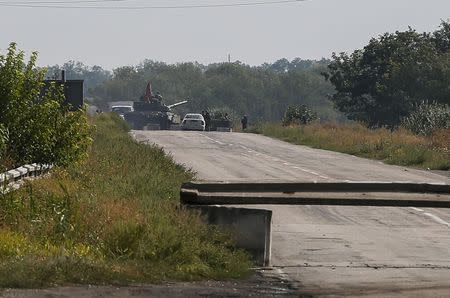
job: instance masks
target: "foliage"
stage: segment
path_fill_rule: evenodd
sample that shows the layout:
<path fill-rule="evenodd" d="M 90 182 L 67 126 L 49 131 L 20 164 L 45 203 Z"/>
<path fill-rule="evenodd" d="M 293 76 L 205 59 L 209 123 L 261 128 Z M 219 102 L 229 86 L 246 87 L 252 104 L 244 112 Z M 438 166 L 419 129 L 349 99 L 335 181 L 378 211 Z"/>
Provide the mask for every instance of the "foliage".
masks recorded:
<path fill-rule="evenodd" d="M 228 115 L 238 115 L 238 119 L 245 113 L 255 121 L 266 120 L 281 120 L 288 105 L 307 104 L 315 109 L 322 119 L 343 119 L 341 115 L 335 111 L 326 96 L 333 92 L 332 85 L 321 77 L 320 72 L 325 69 L 328 61 L 316 61 L 295 59 L 290 62 L 284 59 L 271 64 L 266 64 L 254 67 L 237 62 L 205 65 L 194 63 L 169 64 L 147 60 L 135 67 L 129 66 L 118 68 L 114 70 L 112 79 L 104 82 L 91 90 L 90 95 L 104 102 L 130 100 L 137 100 L 142 94 L 148 81 L 152 82 L 153 88 L 162 92 L 169 104 L 184 99 L 190 100 L 188 104 L 176 108 L 181 113 L 219 108 L 225 108 L 229 111 Z M 279 69 L 283 65 L 283 70 Z"/>
<path fill-rule="evenodd" d="M 248 274 L 251 264 L 246 253 L 233 247 L 232 237 L 206 225 L 198 214 L 179 207 L 179 190 L 182 183 L 192 179 L 194 175 L 177 164 L 158 147 L 137 143 L 129 136 L 126 124 L 116 115 L 103 114 L 96 116 L 94 123 L 97 127 L 91 152 L 86 162 L 63 169 L 56 169 L 51 176 L 29 182 L 19 190 L 0 197 L 0 287 L 28 287 L 56 285 L 70 283 L 93 284 L 110 283 L 117 284 L 158 282 L 170 280 L 192 280 L 206 278 L 237 278 Z"/>
<path fill-rule="evenodd" d="M 296 125 L 302 124 L 303 125 L 311 123 L 313 121 L 317 120 L 318 118 L 317 114 L 311 110 L 311 109 L 304 105 L 300 105 L 302 106 L 289 106 L 287 110 L 283 119 L 283 126 Z"/>
<path fill-rule="evenodd" d="M 412 29 L 403 32 L 387 33 L 377 38 L 373 38 L 363 49 L 355 51 L 349 55 L 345 53 L 333 54 L 333 60 L 324 74 L 334 86 L 337 91 L 331 98 L 337 108 L 351 119 L 364 122 L 373 128 L 385 125 L 392 127 L 399 124 L 402 118 L 407 117 L 419 102 L 427 100 L 432 100 L 442 103 L 450 104 L 450 90 L 448 86 L 450 79 L 450 48 L 449 44 L 450 32 L 449 23 L 443 22 L 440 29 L 433 33 L 419 33 Z"/>
<path fill-rule="evenodd" d="M 48 66 L 46 70 L 46 77 L 53 79 L 59 79 L 62 70 L 64 70 L 67 79 L 83 79 L 85 84 L 84 93 L 84 97 L 90 96 L 90 91 L 96 86 L 101 84 L 110 79 L 111 79 L 112 75 L 109 71 L 103 69 L 101 66 L 95 65 L 91 67 L 85 65 L 81 62 L 76 62 L 71 60 L 67 62 L 62 65 L 58 65 Z"/>
<path fill-rule="evenodd" d="M 406 128 L 417 134 L 425 135 L 429 135 L 437 130 L 442 129 L 450 129 L 450 106 L 448 105 L 440 104 L 435 102 L 433 103 L 421 102 L 417 107 L 410 115 L 403 120 L 402 125 Z"/>
<path fill-rule="evenodd" d="M 391 130 L 384 128 L 374 129 L 370 129 L 360 124 L 350 124 L 314 123 L 309 125 L 285 127 L 278 124 L 264 124 L 252 128 L 253 132 L 259 133 L 293 143 L 350 154 L 367 158 L 382 160 L 390 164 L 413 166 L 441 170 L 450 170 L 450 130 L 439 130 L 429 136 L 421 136 L 415 135 L 409 131 L 403 129 Z"/>
<path fill-rule="evenodd" d="M 80 160 L 86 156 L 86 152 L 90 142 L 90 128 L 83 110 L 70 112 L 68 105 L 64 103 L 64 97 L 62 86 L 51 85 L 47 91 L 43 92 L 43 79 L 44 71 L 36 69 L 37 53 L 32 53 L 29 62 L 25 64 L 23 51 L 18 51 L 15 43 L 11 43 L 6 56 L 0 56 L 0 111 L 0 123 L 8 133 L 6 144 L 6 151 L 10 158 L 17 164 L 32 163 L 51 163 L 57 165 L 66 165 Z"/>

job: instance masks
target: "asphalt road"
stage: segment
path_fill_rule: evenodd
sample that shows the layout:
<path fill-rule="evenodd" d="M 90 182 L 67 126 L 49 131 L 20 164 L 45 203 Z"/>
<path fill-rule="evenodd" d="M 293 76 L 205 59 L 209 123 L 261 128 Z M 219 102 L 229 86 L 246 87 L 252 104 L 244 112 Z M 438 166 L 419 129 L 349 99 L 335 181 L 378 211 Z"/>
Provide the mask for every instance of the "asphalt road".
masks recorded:
<path fill-rule="evenodd" d="M 364 296 L 403 296 L 407 297 L 440 296 L 450 296 L 450 209 L 418 208 L 308 206 L 259 206 L 273 211 L 272 263 L 279 274 L 292 282 L 301 294 L 311 295 Z M 389 165 L 344 154 L 298 146 L 254 134 L 202 132 L 162 131 L 133 131 L 135 138 L 140 142 L 156 143 L 173 156 L 174 160 L 196 171 L 198 179 L 212 181 L 365 181 L 450 183 L 450 178 L 430 172 Z"/>

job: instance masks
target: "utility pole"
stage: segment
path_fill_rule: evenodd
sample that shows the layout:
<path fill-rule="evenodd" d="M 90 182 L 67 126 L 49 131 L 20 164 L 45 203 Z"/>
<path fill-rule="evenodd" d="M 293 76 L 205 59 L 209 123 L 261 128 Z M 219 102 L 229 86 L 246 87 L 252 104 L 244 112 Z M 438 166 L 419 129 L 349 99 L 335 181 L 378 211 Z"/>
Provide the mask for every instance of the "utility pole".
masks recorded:
<path fill-rule="evenodd" d="M 228 54 L 228 63 L 231 63 L 231 56 L 232 55 Z"/>

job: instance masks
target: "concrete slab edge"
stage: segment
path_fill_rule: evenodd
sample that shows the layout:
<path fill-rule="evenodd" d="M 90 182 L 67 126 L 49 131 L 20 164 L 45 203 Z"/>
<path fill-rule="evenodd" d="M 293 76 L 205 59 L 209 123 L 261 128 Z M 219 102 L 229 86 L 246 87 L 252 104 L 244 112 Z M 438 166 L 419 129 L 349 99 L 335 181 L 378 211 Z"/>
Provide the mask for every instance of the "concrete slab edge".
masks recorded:
<path fill-rule="evenodd" d="M 232 182 L 189 182 L 182 185 L 182 190 L 195 190 L 199 192 L 282 192 L 286 193 L 293 192 L 390 192 L 433 193 L 439 193 L 450 194 L 450 184 L 417 183 L 411 182 L 362 182 L 357 181 L 353 182 L 278 182 L 249 183 L 247 182 L 240 183 Z"/>

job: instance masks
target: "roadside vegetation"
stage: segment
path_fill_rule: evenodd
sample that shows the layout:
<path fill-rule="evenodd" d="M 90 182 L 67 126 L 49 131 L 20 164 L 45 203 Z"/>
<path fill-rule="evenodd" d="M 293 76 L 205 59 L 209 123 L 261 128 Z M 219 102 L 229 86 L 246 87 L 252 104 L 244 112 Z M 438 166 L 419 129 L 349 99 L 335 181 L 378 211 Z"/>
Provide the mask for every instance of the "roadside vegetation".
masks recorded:
<path fill-rule="evenodd" d="M 19 190 L 0 197 L 0 287 L 38 287 L 72 283 L 95 284 L 123 284 L 141 282 L 158 282 L 172 280 L 184 280 L 238 278 L 248 274 L 251 263 L 247 254 L 242 251 L 234 249 L 231 235 L 220 232 L 214 227 L 206 225 L 198 214 L 179 208 L 179 188 L 182 183 L 191 179 L 193 174 L 175 163 L 159 148 L 135 142 L 127 133 L 128 129 L 122 120 L 117 117 L 105 114 L 96 117 L 94 121 L 96 128 L 88 159 L 82 163 L 54 170 L 51 176 L 28 183 Z"/>
<path fill-rule="evenodd" d="M 87 149 L 92 141 L 90 127 L 87 122 L 86 113 L 82 110 L 72 111 L 70 105 L 65 102 L 63 87 L 53 84 L 44 88 L 44 77 L 45 71 L 36 69 L 37 53 L 33 53 L 26 63 L 23 51 L 18 50 L 15 43 L 11 43 L 6 54 L 0 56 L 0 171 L 29 163 L 46 163 L 55 165 L 66 166 L 83 160 L 86 156 Z"/>
<path fill-rule="evenodd" d="M 345 114 L 347 118 L 357 122 L 344 124 L 327 123 L 326 119 L 319 119 L 311 106 L 295 105 L 288 107 L 281 124 L 265 124 L 255 125 L 251 131 L 284 140 L 292 143 L 341 152 L 368 158 L 379 159 L 391 164 L 403 165 L 442 170 L 450 170 L 450 164 L 450 22 L 442 22 L 439 29 L 431 33 L 420 33 L 411 28 L 403 32 L 387 33 L 373 39 L 362 49 L 349 53 L 334 54 L 327 70 L 321 74 L 335 87 L 335 93 L 329 97 L 336 109 Z"/>
<path fill-rule="evenodd" d="M 418 135 L 401 128 L 393 131 L 385 128 L 370 129 L 360 124 L 315 123 L 303 125 L 296 125 L 284 126 L 280 124 L 261 124 L 252 127 L 249 131 L 280 139 L 295 144 L 304 145 L 316 148 L 330 150 L 354 155 L 367 158 L 378 159 L 390 164 L 419 167 L 427 169 L 450 170 L 450 129 L 437 130 L 428 136 Z"/>
<path fill-rule="evenodd" d="M 43 86 L 44 70 L 35 67 L 37 56 L 34 52 L 27 63 L 23 54 L 13 42 L 5 55 L 0 55 L 0 172 L 27 163 L 47 163 L 55 166 L 50 175 L 25 183 L 19 190 L 6 193 L 0 192 L 0 287 L 41 287 L 72 283 L 91 284 L 120 284 L 182 280 L 237 278 L 249 274 L 252 263 L 247 253 L 234 248 L 231 233 L 224 233 L 205 223 L 199 214 L 182 209 L 179 205 L 179 190 L 182 183 L 193 178 L 193 173 L 176 164 L 160 148 L 136 143 L 129 135 L 127 126 L 118 116 L 105 114 L 89 120 L 84 109 L 73 110 L 65 101 L 62 85 Z"/>
<path fill-rule="evenodd" d="M 324 77 L 331 82 L 336 91 L 330 98 L 336 108 L 345 114 L 349 119 L 365 123 L 371 128 L 384 127 L 394 128 L 400 125 L 403 119 L 410 116 L 422 102 L 437 105 L 450 105 L 450 22 L 443 21 L 437 31 L 420 33 L 411 28 L 403 32 L 387 33 L 372 39 L 366 46 L 351 53 L 334 54 L 327 71 L 323 73 Z"/>

